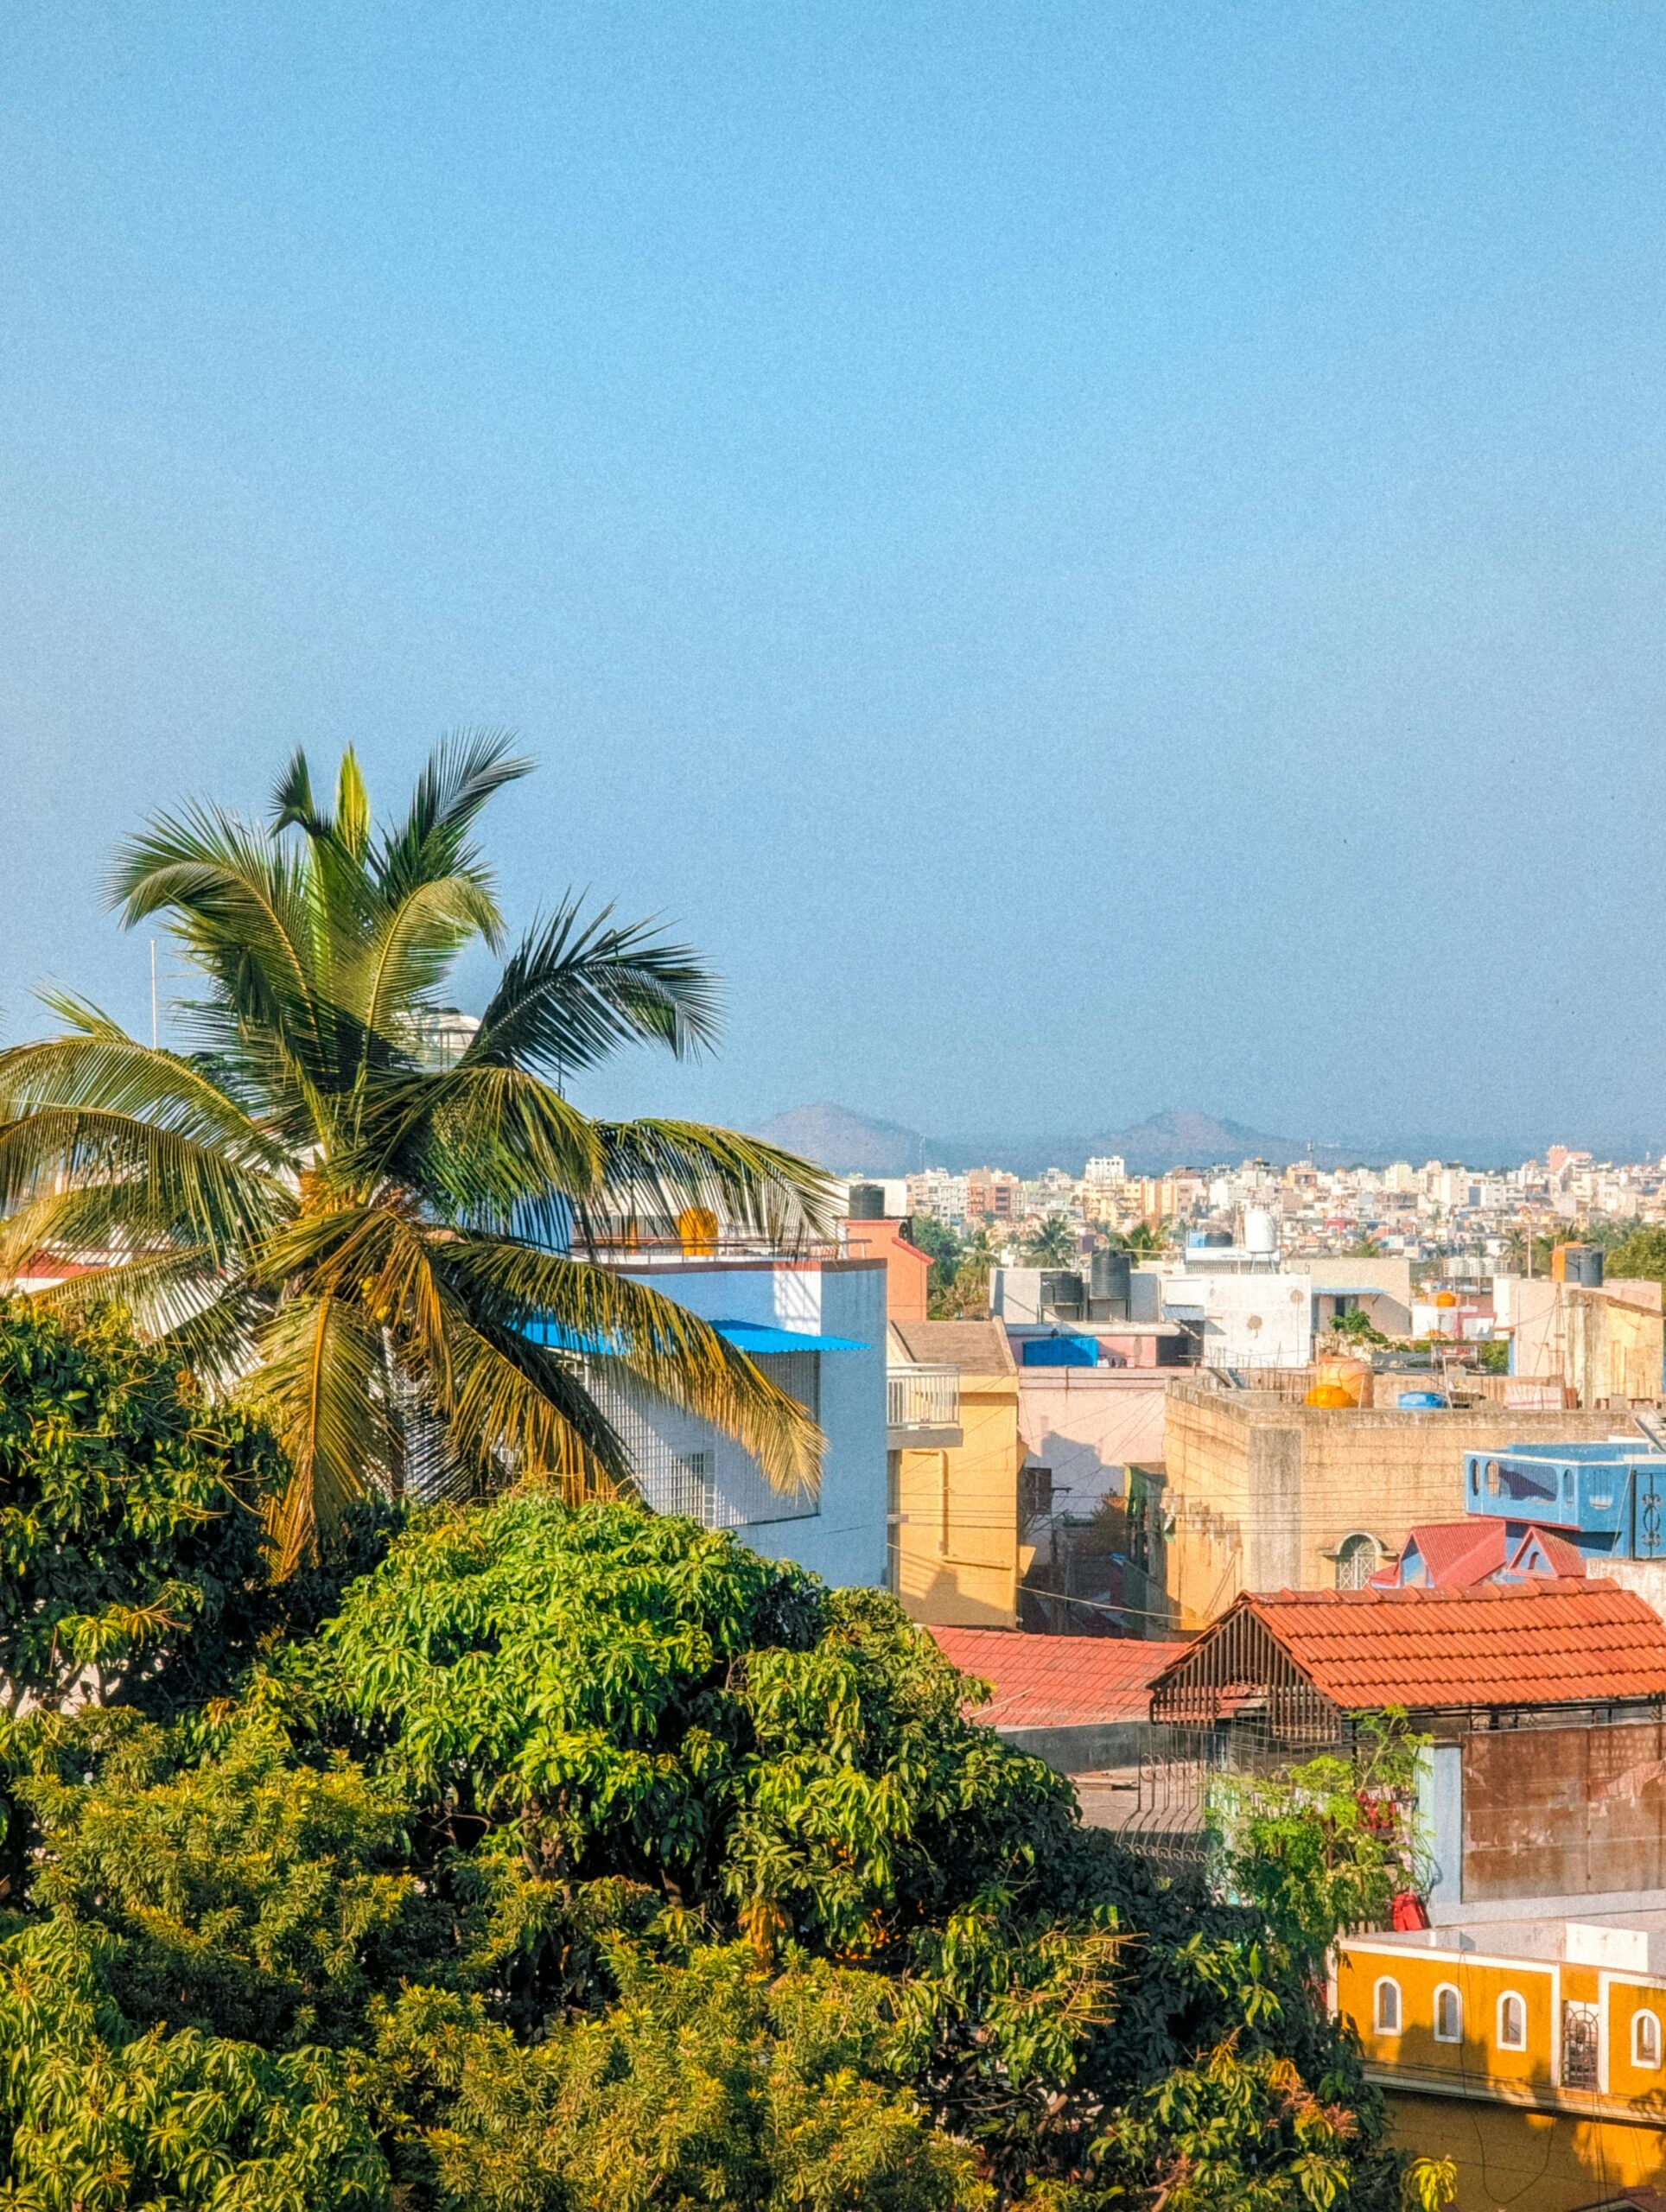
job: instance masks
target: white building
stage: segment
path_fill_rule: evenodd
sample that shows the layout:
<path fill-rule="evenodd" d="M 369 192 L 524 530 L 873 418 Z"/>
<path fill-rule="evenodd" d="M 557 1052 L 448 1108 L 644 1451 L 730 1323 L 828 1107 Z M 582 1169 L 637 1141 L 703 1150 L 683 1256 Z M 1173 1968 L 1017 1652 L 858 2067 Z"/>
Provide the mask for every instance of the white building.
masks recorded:
<path fill-rule="evenodd" d="M 820 1482 L 805 1495 L 783 1495 L 771 1488 L 749 1453 L 712 1426 L 662 1401 L 610 1386 L 603 1371 L 597 1391 L 627 1448 L 646 1503 L 734 1530 L 749 1548 L 769 1557 L 794 1560 L 835 1586 L 886 1586 L 887 1568 L 886 1268 L 882 1261 L 765 1258 L 665 1259 L 629 1272 L 718 1327 L 817 1418 L 826 1440 Z"/>

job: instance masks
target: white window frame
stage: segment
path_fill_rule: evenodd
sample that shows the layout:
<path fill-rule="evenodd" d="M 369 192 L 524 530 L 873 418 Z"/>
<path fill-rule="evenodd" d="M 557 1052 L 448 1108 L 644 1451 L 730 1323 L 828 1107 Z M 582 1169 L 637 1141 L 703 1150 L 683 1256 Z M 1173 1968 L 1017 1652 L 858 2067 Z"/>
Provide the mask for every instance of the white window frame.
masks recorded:
<path fill-rule="evenodd" d="M 1433 2011 L 1434 2040 L 1450 2045 L 1460 2044 L 1463 2040 L 1463 2003 L 1461 1993 L 1455 1985 L 1447 1982 L 1438 1985 L 1434 1992 Z M 1448 2034 L 1441 2031 L 1442 1999 L 1450 1996 L 1456 2015 L 1456 2032 Z"/>
<path fill-rule="evenodd" d="M 1403 2003 L 1400 1984 L 1391 1976 L 1380 1976 L 1374 1983 L 1372 2016 L 1374 2033 L 1382 2036 L 1398 2036 L 1402 2032 Z M 1393 2018 L 1391 2024 L 1384 2018 L 1384 1993 L 1392 1993 Z"/>
<path fill-rule="evenodd" d="M 1525 2051 L 1528 2046 L 1528 2010 L 1524 1995 L 1512 1988 L 1501 1993 L 1497 2005 L 1497 2042 L 1499 2050 Z M 1506 2008 L 1513 2004 L 1520 2008 L 1520 2034 L 1518 2038 L 1511 2038 L 1506 2032 Z"/>
<path fill-rule="evenodd" d="M 1644 2070 L 1659 2070 L 1662 2064 L 1663 2035 L 1660 2016 L 1650 2008 L 1644 2007 L 1634 2012 L 1631 2017 L 1631 2061 L 1633 2067 Z M 1654 2056 L 1651 2059 L 1641 2054 L 1639 2030 L 1645 2020 L 1650 2024 L 1653 2032 Z"/>

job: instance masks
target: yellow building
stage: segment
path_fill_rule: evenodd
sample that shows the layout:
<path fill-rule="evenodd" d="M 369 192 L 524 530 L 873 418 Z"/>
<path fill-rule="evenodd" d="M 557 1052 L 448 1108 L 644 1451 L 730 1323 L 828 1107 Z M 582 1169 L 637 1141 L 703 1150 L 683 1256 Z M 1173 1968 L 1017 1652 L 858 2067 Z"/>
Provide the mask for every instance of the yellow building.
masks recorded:
<path fill-rule="evenodd" d="M 1666 1912 L 1583 1923 L 1558 1919 L 1489 1922 L 1415 1933 L 1372 1935 L 1339 1945 L 1332 1961 L 1332 2005 L 1358 2035 L 1370 2078 L 1388 2093 L 1396 2142 L 1413 2155 L 1453 2159 L 1458 2169 L 1457 2212 L 1529 2206 L 1532 2212 L 1574 2212 L 1618 2190 L 1666 2182 Z"/>
<path fill-rule="evenodd" d="M 1025 1563 L 1020 1546 L 1020 1472 L 1027 1452 L 1019 1431 L 1019 1378 L 1004 1329 L 995 1321 L 896 1321 L 890 1325 L 887 1374 L 892 1586 L 912 1619 L 925 1624 L 1014 1627 L 1018 1585 Z"/>

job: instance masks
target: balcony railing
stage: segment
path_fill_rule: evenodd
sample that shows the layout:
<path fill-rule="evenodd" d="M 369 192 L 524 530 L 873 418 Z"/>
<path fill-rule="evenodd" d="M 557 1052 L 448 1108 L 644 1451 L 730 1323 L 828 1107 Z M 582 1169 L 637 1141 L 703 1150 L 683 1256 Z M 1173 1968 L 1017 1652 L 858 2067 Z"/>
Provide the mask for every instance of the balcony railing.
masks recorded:
<path fill-rule="evenodd" d="M 952 1364 L 906 1363 L 887 1367 L 887 1427 L 893 1430 L 952 1428 L 961 1425 L 960 1370 Z"/>

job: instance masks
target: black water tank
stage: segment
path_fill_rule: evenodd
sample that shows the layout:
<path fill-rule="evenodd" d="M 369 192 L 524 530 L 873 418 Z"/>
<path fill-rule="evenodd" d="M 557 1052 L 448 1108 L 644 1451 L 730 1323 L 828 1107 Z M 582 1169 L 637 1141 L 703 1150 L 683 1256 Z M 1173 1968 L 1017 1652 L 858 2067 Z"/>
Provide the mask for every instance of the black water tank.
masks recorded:
<path fill-rule="evenodd" d="M 1571 1243 L 1562 1248 L 1564 1265 L 1564 1280 L 1569 1284 L 1588 1288 L 1600 1288 L 1604 1280 L 1604 1255 L 1600 1248 L 1584 1244 Z"/>
<path fill-rule="evenodd" d="M 1120 1301 L 1125 1313 L 1131 1294 L 1131 1258 L 1128 1251 L 1102 1249 L 1092 1253 L 1090 1270 L 1091 1294 L 1093 1300 Z"/>
<path fill-rule="evenodd" d="M 853 1220 L 878 1220 L 885 1218 L 885 1194 L 881 1185 L 873 1183 L 857 1182 L 850 1185 L 849 1198 L 849 1217 Z"/>

